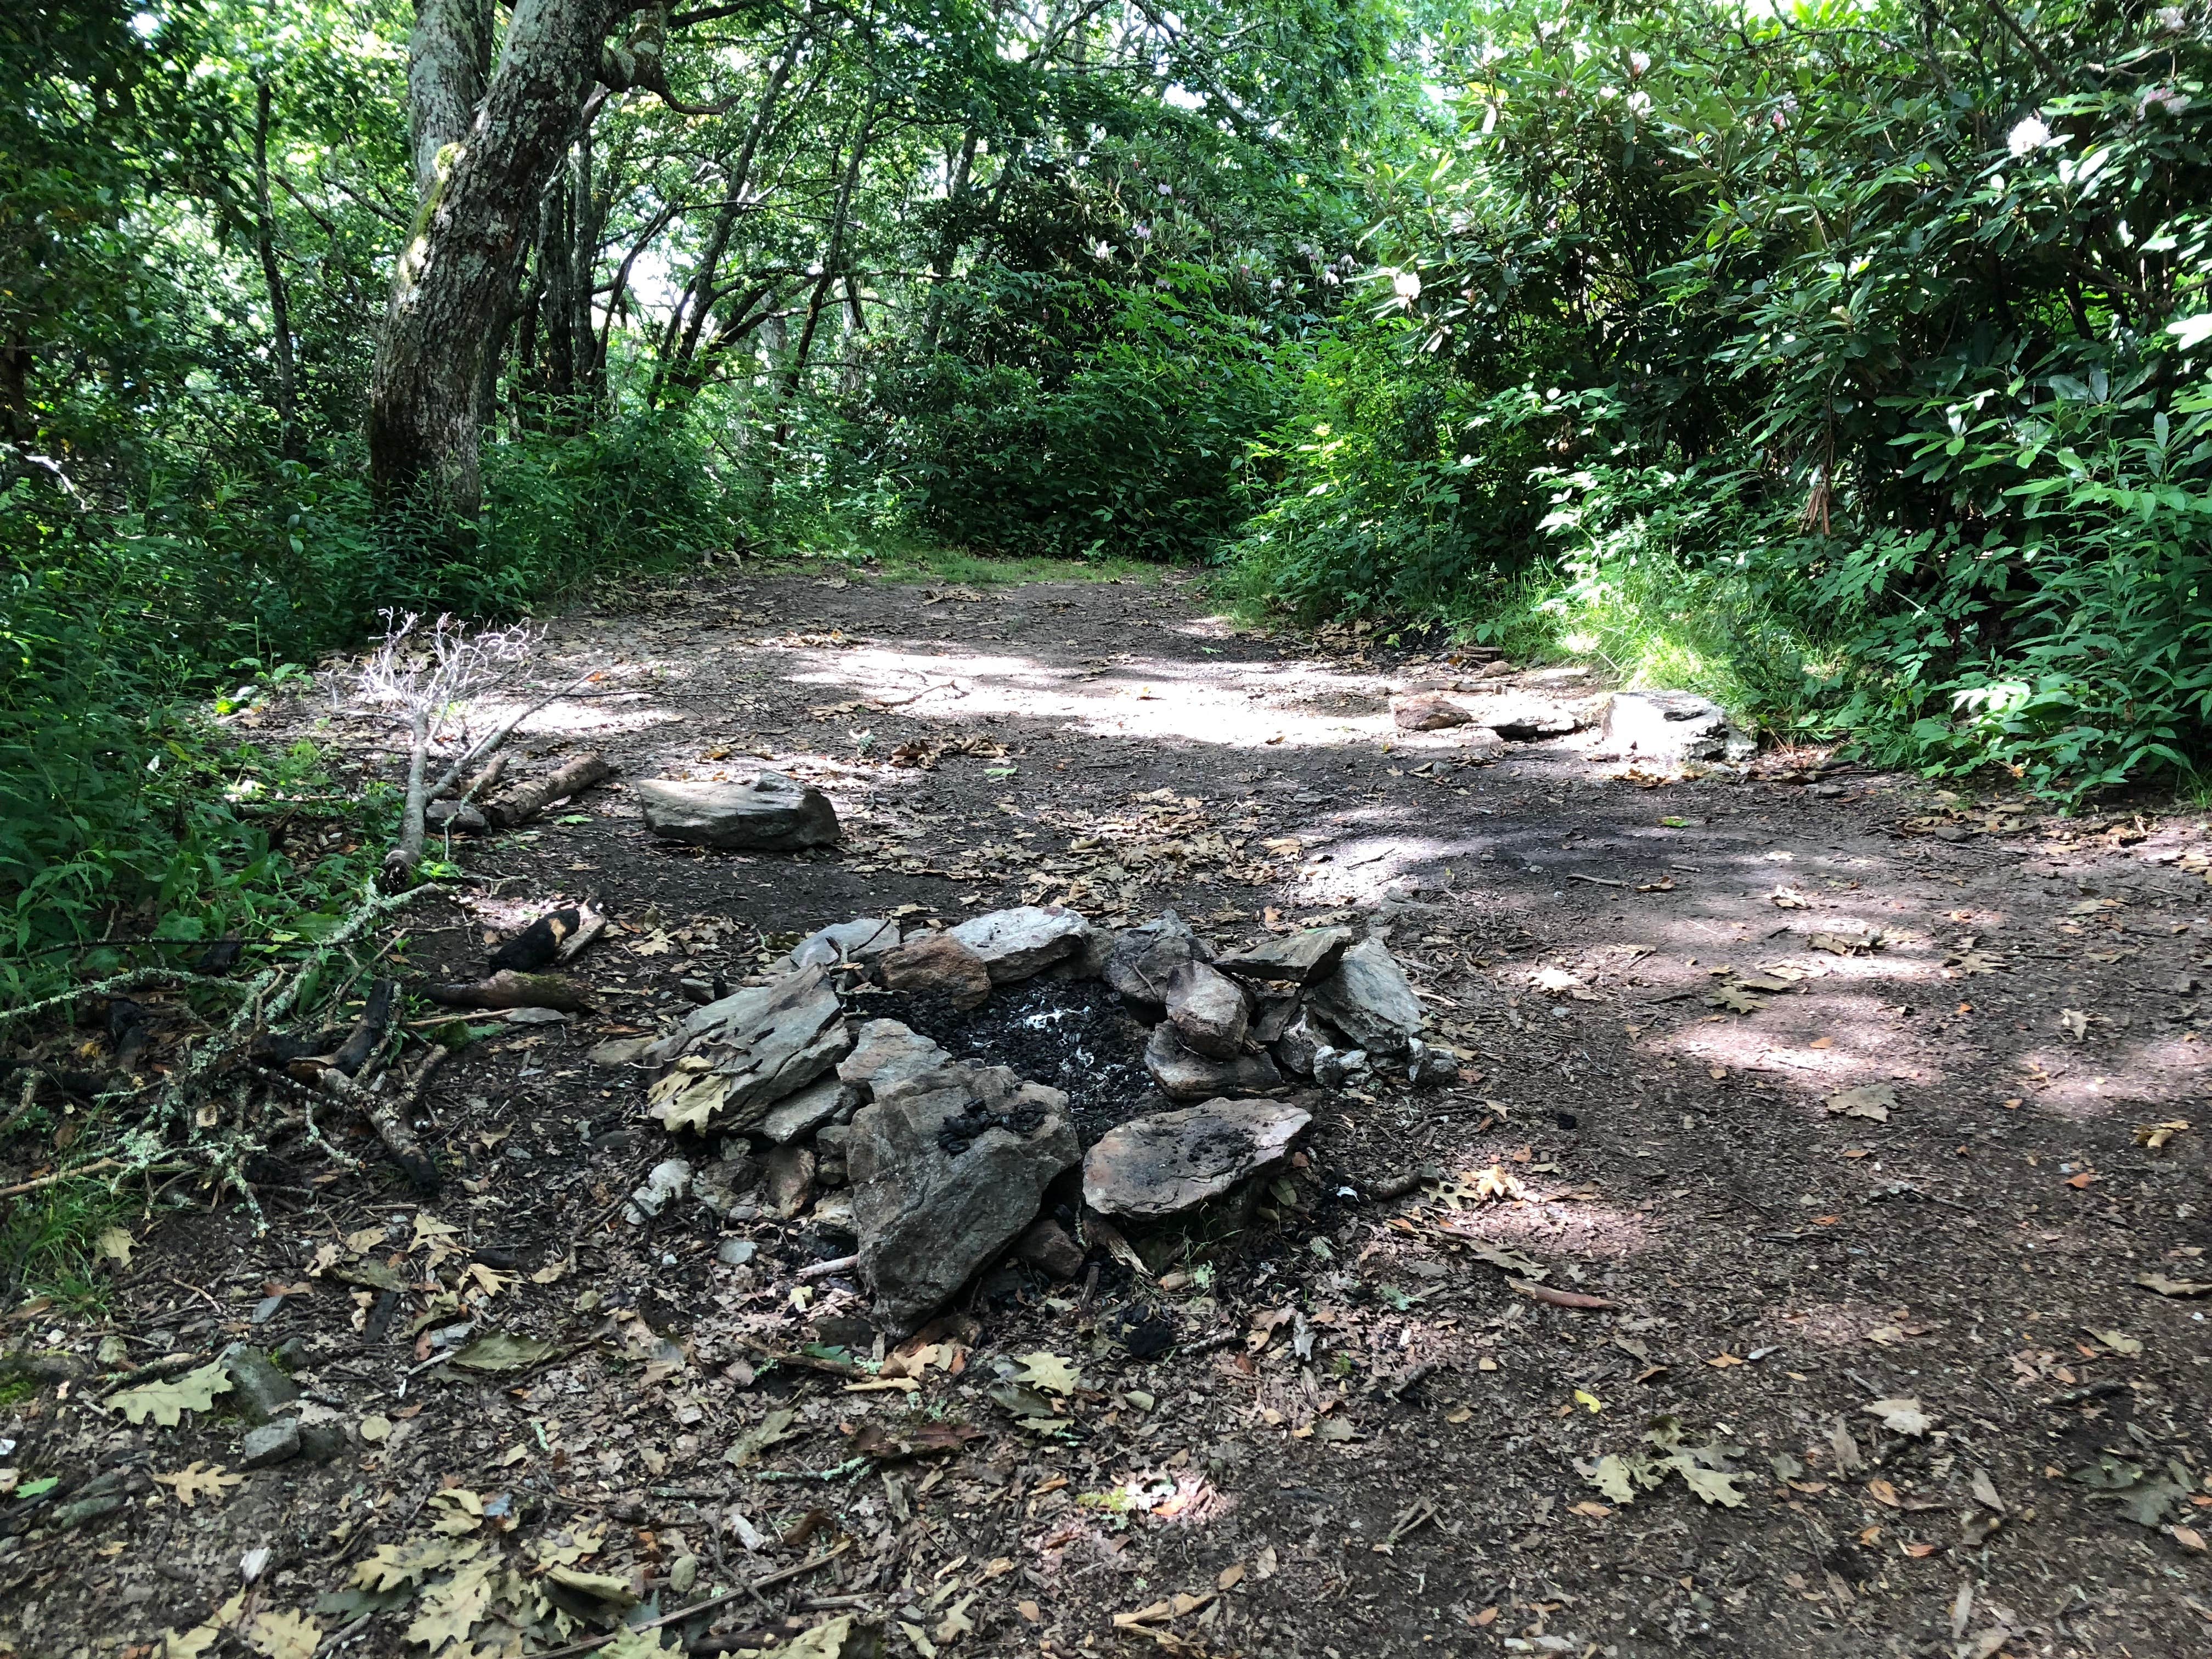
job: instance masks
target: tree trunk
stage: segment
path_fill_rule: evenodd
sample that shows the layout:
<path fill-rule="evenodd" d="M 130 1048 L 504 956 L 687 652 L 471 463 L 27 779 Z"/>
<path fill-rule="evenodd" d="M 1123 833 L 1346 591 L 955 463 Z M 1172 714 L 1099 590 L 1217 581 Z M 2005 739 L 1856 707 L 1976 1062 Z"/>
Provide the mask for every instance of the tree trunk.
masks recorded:
<path fill-rule="evenodd" d="M 279 428 L 279 452 L 289 459 L 297 452 L 295 367 L 287 289 L 276 256 L 274 217 L 270 191 L 267 154 L 271 120 L 272 89 L 265 80 L 258 87 L 254 136 L 255 240 L 272 314 L 272 360 L 275 374 L 275 402 Z"/>
<path fill-rule="evenodd" d="M 432 182 L 398 266 L 371 382 L 368 431 L 372 477 L 380 501 L 392 507 L 426 489 L 450 509 L 472 513 L 480 503 L 479 457 L 483 352 L 511 296 L 526 240 L 537 227 L 537 210 L 578 127 L 611 25 L 616 0 L 516 0 L 481 115 Z"/>
<path fill-rule="evenodd" d="M 438 156 L 447 146 L 462 143 L 474 123 L 484 94 L 491 62 L 492 0 L 416 0 L 416 17 L 409 41 L 408 105 L 410 153 L 418 201 L 428 200 L 439 179 Z"/>
<path fill-rule="evenodd" d="M 27 340 L 19 336 L 0 349 L 0 436 L 20 446 L 32 444 L 37 434 L 37 423 L 32 413 L 29 381 L 34 357 Z"/>
<path fill-rule="evenodd" d="M 945 224 L 930 263 L 931 288 L 927 305 L 923 331 L 925 349 L 934 353 L 939 340 L 945 287 L 949 283 L 963 243 L 959 222 L 981 136 L 976 127 L 969 127 L 956 161 L 949 172 Z"/>
<path fill-rule="evenodd" d="M 715 299 L 720 263 L 745 207 L 754 160 L 770 128 L 776 103 L 812 33 L 815 8 L 811 3 L 802 15 L 801 25 L 779 58 L 765 85 L 738 155 L 725 182 L 726 197 L 699 259 L 668 321 L 648 402 L 658 404 L 665 377 L 672 371 L 678 387 L 696 392 L 702 379 L 690 372 Z"/>
<path fill-rule="evenodd" d="M 872 94 L 856 130 L 853 148 L 833 205 L 829 240 L 823 256 L 821 273 L 811 295 L 801 332 L 777 396 L 769 460 L 771 469 L 788 441 L 787 405 L 801 386 L 822 311 L 842 265 L 849 211 L 872 136 L 877 108 Z"/>
<path fill-rule="evenodd" d="M 569 412 L 570 428 L 580 430 L 589 423 L 589 411 L 598 395 L 592 304 L 599 227 L 599 204 L 594 193 L 594 155 L 588 129 L 580 136 L 571 155 L 570 283 L 566 318 L 575 380 L 576 404 Z"/>

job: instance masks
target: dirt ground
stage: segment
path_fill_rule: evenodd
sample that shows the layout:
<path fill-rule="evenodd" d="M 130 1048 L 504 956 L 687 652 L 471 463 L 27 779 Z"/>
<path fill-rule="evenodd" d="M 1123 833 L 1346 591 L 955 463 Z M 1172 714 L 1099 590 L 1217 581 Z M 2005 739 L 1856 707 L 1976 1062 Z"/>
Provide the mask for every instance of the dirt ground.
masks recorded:
<path fill-rule="evenodd" d="M 281 1353 L 340 1452 L 213 1486 L 174 1475 L 237 1468 L 246 1425 L 228 1402 L 131 1425 L 96 1379 L 5 1408 L 18 1486 L 57 1485 L 0 1506 L 0 1652 L 33 1659 L 178 1652 L 472 1656 L 543 1651 L 635 1597 L 634 1623 L 742 1592 L 606 1650 L 738 1652 L 848 1617 L 896 1655 L 1479 1656 L 2183 1656 L 2212 1652 L 2211 1461 L 2203 1123 L 2212 937 L 2203 824 L 2175 814 L 2056 816 L 1969 802 L 1788 751 L 1683 780 L 1633 775 L 1588 731 L 1469 765 L 1450 734 L 1398 734 L 1388 697 L 1455 668 L 1347 632 L 1274 639 L 1233 629 L 1178 580 L 951 590 L 802 574 L 735 578 L 554 623 L 543 677 L 605 676 L 532 720 L 522 769 L 599 750 L 619 775 L 524 831 L 476 842 L 388 957 L 410 985 L 479 973 L 485 946 L 564 899 L 596 898 L 617 924 L 575 963 L 598 1011 L 560 1024 L 483 1025 L 426 1098 L 443 1189 L 419 1199 L 361 1126 L 328 1125 L 358 1172 L 295 1140 L 255 1167 L 268 1230 L 183 1188 L 141 1220 L 106 1319 L 16 1316 L 38 1343 L 130 1366 L 245 1342 Z M 1384 933 L 1468 1070 L 1457 1086 L 1325 1094 L 1289 1176 L 1198 1237 L 1143 1240 L 1139 1267 L 1097 1235 L 1077 1281 L 1000 1268 L 888 1365 L 849 1273 L 801 1273 L 850 1248 L 834 1225 L 681 1201 L 635 1226 L 622 1200 L 671 1152 L 709 1164 L 642 1116 L 644 1077 L 591 1065 L 587 1050 L 675 1018 L 682 978 L 740 980 L 807 930 L 864 915 L 944 921 L 1018 902 L 1063 902 L 1112 927 L 1174 907 L 1221 946 L 1322 917 Z M 1085 1131 L 1146 1108 L 1131 1026 L 1097 988 L 1036 983 L 942 1036 L 1073 1093 Z M 743 777 L 763 763 L 823 787 L 846 826 L 841 849 L 791 856 L 710 854 L 651 839 L 622 779 Z M 267 715 L 392 776 L 388 731 L 331 711 L 327 690 Z M 514 1370 L 469 1370 L 449 1358 L 492 1332 L 541 1340 Z M 64 1528 L 60 1510 L 103 1474 L 122 1503 Z M 1540 673 L 1523 681 L 1573 698 L 1595 686 Z"/>

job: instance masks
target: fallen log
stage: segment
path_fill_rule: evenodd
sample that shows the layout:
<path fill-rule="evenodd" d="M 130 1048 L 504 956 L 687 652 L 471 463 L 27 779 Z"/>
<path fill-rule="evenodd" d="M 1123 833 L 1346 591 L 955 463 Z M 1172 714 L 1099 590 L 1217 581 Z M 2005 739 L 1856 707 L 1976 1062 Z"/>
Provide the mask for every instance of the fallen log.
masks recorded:
<path fill-rule="evenodd" d="M 426 990 L 430 1000 L 444 1006 L 495 1010 L 530 1007 L 549 1008 L 569 1013 L 591 1011 L 586 990 L 561 975 L 526 973 L 507 969 L 475 981 L 430 986 Z"/>
<path fill-rule="evenodd" d="M 572 796 L 612 776 L 614 769 L 599 754 L 585 755 L 542 778 L 511 787 L 495 797 L 481 804 L 485 818 L 493 828 L 512 828 L 527 821 L 557 800 Z"/>

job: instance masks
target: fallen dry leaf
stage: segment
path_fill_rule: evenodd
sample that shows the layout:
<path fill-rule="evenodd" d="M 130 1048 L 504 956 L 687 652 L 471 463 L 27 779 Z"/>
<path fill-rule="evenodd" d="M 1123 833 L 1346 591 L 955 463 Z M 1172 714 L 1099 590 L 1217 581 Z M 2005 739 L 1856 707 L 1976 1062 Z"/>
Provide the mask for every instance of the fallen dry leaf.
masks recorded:
<path fill-rule="evenodd" d="M 151 1475 L 153 1481 L 171 1486 L 179 1503 L 187 1509 L 194 1507 L 197 1498 L 204 1495 L 220 1498 L 227 1489 L 244 1484 L 246 1478 L 244 1474 L 227 1473 L 222 1466 L 197 1462 L 173 1474 Z"/>
<path fill-rule="evenodd" d="M 2136 1284 L 2161 1295 L 2178 1297 L 2199 1296 L 2212 1293 L 2212 1281 L 2192 1281 L 2174 1279 L 2162 1273 L 2152 1273 L 2138 1276 Z"/>
<path fill-rule="evenodd" d="M 1895 1397 L 1877 1400 L 1862 1409 L 1879 1417 L 1886 1426 L 1895 1432 L 1911 1437 L 1923 1436 L 1932 1425 L 1933 1419 L 1923 1412 L 1917 1398 Z"/>
<path fill-rule="evenodd" d="M 1893 1085 L 1886 1081 L 1844 1090 L 1826 1098 L 1823 1104 L 1828 1111 L 1846 1116 L 1887 1122 L 1891 1110 L 1899 1104 Z"/>

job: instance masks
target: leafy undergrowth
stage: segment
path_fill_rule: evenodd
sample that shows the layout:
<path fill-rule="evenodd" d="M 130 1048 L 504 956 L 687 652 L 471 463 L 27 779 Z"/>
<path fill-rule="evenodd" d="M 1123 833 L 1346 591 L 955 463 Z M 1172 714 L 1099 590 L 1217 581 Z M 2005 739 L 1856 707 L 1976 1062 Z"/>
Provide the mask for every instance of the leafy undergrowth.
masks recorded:
<path fill-rule="evenodd" d="M 90 1316 L 105 1310 L 112 1281 L 105 1268 L 118 1255 L 116 1224 L 126 1208 L 118 1196 L 94 1180 L 63 1182 L 12 1201 L 0 1226 L 0 1302 L 12 1307 L 40 1297 L 76 1313 Z M 119 1247 L 122 1255 L 129 1254 L 127 1243 Z"/>

